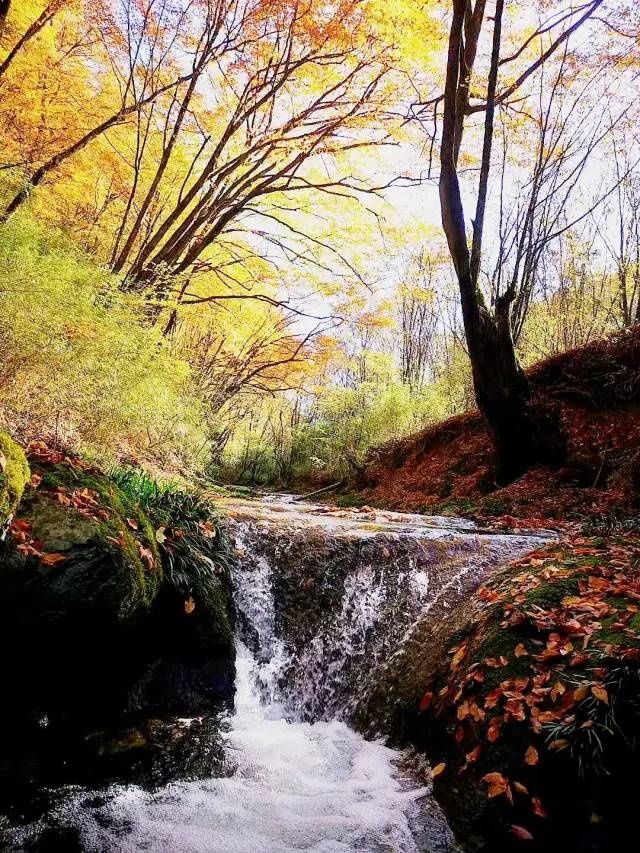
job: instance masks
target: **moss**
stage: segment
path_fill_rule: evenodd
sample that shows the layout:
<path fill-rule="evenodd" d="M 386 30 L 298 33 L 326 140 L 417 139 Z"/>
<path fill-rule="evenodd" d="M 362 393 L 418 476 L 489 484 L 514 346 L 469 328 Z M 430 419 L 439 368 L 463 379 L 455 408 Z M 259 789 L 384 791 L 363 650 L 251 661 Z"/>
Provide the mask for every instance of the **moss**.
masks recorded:
<path fill-rule="evenodd" d="M 534 605 L 546 609 L 552 609 L 560 605 L 563 598 L 570 596 L 577 595 L 579 591 L 578 581 L 584 575 L 575 575 L 569 578 L 561 578 L 544 583 L 526 595 L 525 600 L 528 605 Z"/>
<path fill-rule="evenodd" d="M 140 506 L 103 473 L 94 468 L 67 458 L 62 462 L 41 467 L 42 478 L 38 492 L 44 494 L 61 488 L 70 491 L 87 489 L 96 494 L 100 509 L 106 512 L 106 516 L 94 522 L 95 537 L 104 549 L 109 551 L 118 560 L 124 562 L 131 572 L 132 586 L 131 607 L 141 604 L 148 606 L 156 596 L 162 577 L 162 563 L 152 524 Z M 152 568 L 141 554 L 142 548 L 150 552 L 153 562 Z"/>
<path fill-rule="evenodd" d="M 0 528 L 5 524 L 8 518 L 12 515 L 20 501 L 30 477 L 30 470 L 23 449 L 7 434 L 0 431 L 0 492 Z"/>

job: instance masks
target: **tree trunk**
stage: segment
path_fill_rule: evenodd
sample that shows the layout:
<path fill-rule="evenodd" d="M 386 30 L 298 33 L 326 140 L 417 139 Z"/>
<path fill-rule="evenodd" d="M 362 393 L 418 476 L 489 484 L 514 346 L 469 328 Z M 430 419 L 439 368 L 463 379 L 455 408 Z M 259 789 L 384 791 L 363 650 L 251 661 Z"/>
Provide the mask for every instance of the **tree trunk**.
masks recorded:
<path fill-rule="evenodd" d="M 503 317 L 492 317 L 483 307 L 480 311 L 478 326 L 471 338 L 477 342 L 471 357 L 474 387 L 477 404 L 487 423 L 494 447 L 496 464 L 496 480 L 500 485 L 512 482 L 536 462 L 540 461 L 543 448 L 536 435 L 536 424 L 533 415 L 529 382 L 517 359 L 512 338 L 507 307 Z"/>

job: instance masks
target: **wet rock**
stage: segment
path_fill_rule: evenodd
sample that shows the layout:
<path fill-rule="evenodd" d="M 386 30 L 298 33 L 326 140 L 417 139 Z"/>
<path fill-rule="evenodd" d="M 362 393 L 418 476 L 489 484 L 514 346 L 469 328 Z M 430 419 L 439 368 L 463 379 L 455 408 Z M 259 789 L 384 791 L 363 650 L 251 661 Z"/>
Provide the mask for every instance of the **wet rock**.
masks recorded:
<path fill-rule="evenodd" d="M 134 500 L 101 471 L 77 458 L 38 446 L 32 458 L 34 482 L 17 509 L 6 541 L 0 544 L 0 677 L 5 688 L 0 710 L 0 803 L 27 801 L 44 785 L 110 778 L 121 767 L 126 778 L 157 760 L 160 728 L 148 729 L 147 720 L 180 716 L 212 715 L 232 702 L 234 693 L 235 655 L 229 570 L 210 561 L 211 574 L 198 569 L 188 591 L 165 566 L 168 557 L 156 540 L 156 526 Z M 114 743 L 133 725 L 146 730 L 145 743 L 116 750 L 99 748 L 100 732 Z M 175 760 L 166 762 L 177 776 L 185 770 L 177 740 L 164 740 Z M 188 547 L 182 544 L 181 560 L 188 565 Z M 212 538 L 212 549 L 220 547 Z"/>

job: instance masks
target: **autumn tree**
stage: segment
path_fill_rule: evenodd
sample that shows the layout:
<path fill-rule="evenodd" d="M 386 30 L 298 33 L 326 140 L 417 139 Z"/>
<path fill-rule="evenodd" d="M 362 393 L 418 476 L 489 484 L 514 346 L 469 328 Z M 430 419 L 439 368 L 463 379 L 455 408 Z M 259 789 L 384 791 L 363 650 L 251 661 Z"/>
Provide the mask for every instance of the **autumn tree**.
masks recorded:
<path fill-rule="evenodd" d="M 488 197 L 496 105 L 509 105 L 531 78 L 602 6 L 604 0 L 596 0 L 578 7 L 553 14 L 508 57 L 501 54 L 505 8 L 504 0 L 496 0 L 485 96 L 472 103 L 472 81 L 487 10 L 485 0 L 454 0 L 448 48 L 443 106 L 439 185 L 442 220 L 459 287 L 463 319 L 477 402 L 488 423 L 495 447 L 498 480 L 510 481 L 536 461 L 549 461 L 555 453 L 554 441 L 548 441 L 536 418 L 528 382 L 516 355 L 512 333 L 511 310 L 517 292 L 509 284 L 495 299 L 491 307 L 482 294 L 480 279 L 484 228 Z M 465 210 L 460 185 L 460 155 L 464 132 L 470 116 L 477 113 L 484 115 L 480 166 L 471 242 L 467 238 Z M 539 38 L 540 50 L 536 58 L 499 88 L 499 74 L 507 75 L 510 64 L 527 55 L 527 48 Z"/>

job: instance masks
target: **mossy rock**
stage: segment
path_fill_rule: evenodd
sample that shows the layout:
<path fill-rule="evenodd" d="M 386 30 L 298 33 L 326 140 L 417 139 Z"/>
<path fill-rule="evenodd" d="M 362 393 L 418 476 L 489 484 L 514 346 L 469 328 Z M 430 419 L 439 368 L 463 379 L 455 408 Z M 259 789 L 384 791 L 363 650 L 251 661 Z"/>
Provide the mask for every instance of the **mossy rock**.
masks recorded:
<path fill-rule="evenodd" d="M 23 515 L 25 520 L 33 526 L 34 537 L 42 543 L 42 551 L 67 553 L 78 547 L 93 546 L 113 562 L 119 583 L 127 587 L 122 604 L 122 613 L 133 612 L 137 606 L 150 606 L 162 582 L 162 563 L 153 526 L 145 512 L 105 474 L 95 467 L 76 457 L 65 455 L 61 460 L 56 453 L 51 462 L 36 459 L 32 464 L 36 477 L 41 477 L 38 487 L 27 499 L 28 506 Z"/>
<path fill-rule="evenodd" d="M 435 793 L 468 851 L 517 851 L 526 839 L 527 849 L 538 851 L 624 850 L 623 839 L 633 826 L 633 802 L 639 787 L 628 775 L 640 757 L 637 733 L 640 726 L 640 536 L 632 535 L 606 539 L 576 539 L 545 548 L 515 564 L 477 593 L 466 624 L 452 641 L 436 672 L 422 684 L 422 697 L 404 714 L 409 740 L 426 750 L 434 766 L 443 763 L 445 768 L 434 781 Z"/>
<path fill-rule="evenodd" d="M 7 433 L 0 431 L 0 531 L 14 512 L 21 499 L 30 478 L 30 470 L 23 450 Z"/>
<path fill-rule="evenodd" d="M 235 658 L 229 576 L 222 571 L 207 584 L 190 591 L 195 606 L 185 607 L 185 593 L 173 587 L 164 570 L 154 525 L 138 503 L 99 469 L 77 457 L 38 446 L 32 458 L 33 486 L 26 492 L 16 516 L 10 537 L 0 555 L 0 599 L 4 611 L 0 626 L 0 648 L 16 650 L 0 657 L 3 683 L 13 685 L 13 697 L 0 711 L 0 715 L 36 720 L 43 715 L 61 725 L 101 725 L 103 721 L 125 713 L 174 712 L 186 715 L 232 699 Z"/>

